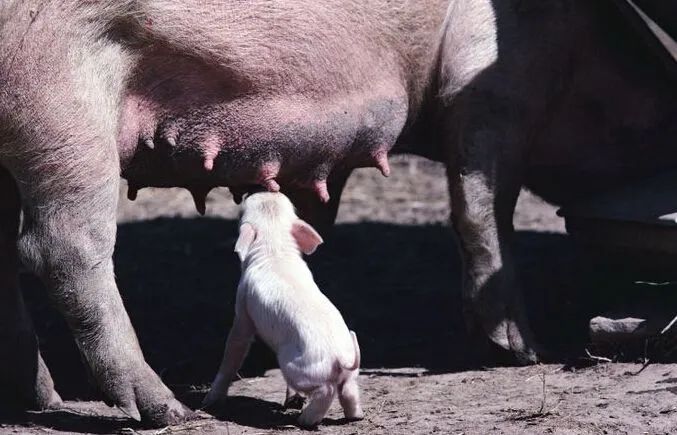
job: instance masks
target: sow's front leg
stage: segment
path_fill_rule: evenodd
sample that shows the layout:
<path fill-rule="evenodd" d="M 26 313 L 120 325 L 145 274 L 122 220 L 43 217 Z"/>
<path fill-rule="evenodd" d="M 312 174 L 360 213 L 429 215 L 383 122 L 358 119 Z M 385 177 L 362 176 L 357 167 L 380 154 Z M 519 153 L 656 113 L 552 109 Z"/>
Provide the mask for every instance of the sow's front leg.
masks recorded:
<path fill-rule="evenodd" d="M 2 56 L 7 37 L 0 46 L 0 59 L 11 59 L 13 64 L 0 63 L 0 163 L 10 171 L 19 188 L 24 216 L 18 243 L 20 257 L 25 265 L 43 280 L 53 303 L 65 318 L 95 381 L 108 400 L 132 417 L 153 425 L 163 426 L 181 421 L 190 414 L 147 364 L 116 286 L 112 258 L 116 234 L 116 215 L 120 169 L 116 142 L 120 101 L 127 69 L 125 51 L 105 38 L 94 38 L 95 32 L 69 31 L 83 22 L 72 23 L 73 15 L 81 12 L 76 8 L 97 7 L 99 3 L 78 3 L 74 12 L 67 9 L 68 3 L 58 2 L 64 11 L 49 3 L 50 11 L 36 14 L 34 29 L 51 25 L 58 26 L 50 38 L 27 37 L 9 45 L 14 48 L 12 56 Z M 9 37 L 23 34 L 18 30 L 12 32 L 11 26 L 25 24 L 25 20 L 8 20 Z M 8 29 L 0 25 L 0 36 Z M 93 11 L 89 18 L 99 16 Z"/>
<path fill-rule="evenodd" d="M 18 189 L 9 172 L 0 165 L 0 356 L 0 408 L 0 412 L 8 411 L 13 412 L 29 409 L 38 410 L 57 407 L 61 404 L 61 399 L 54 389 L 53 381 L 38 349 L 38 342 L 29 313 L 26 309 L 18 284 L 18 265 L 17 240 L 21 207 Z"/>
<path fill-rule="evenodd" d="M 52 300 L 66 319 L 95 380 L 106 397 L 128 415 L 136 419 L 144 418 L 149 424 L 162 425 L 176 423 L 184 419 L 188 411 L 178 402 L 145 361 L 136 336 L 124 307 L 115 282 L 112 257 L 116 232 L 116 213 L 119 179 L 115 153 L 102 153 L 101 145 L 93 144 L 82 146 L 71 144 L 72 150 L 85 157 L 78 172 L 67 178 L 57 178 L 47 185 L 37 182 L 25 184 L 23 189 L 24 223 L 19 242 L 19 248 L 23 261 L 44 281 Z M 30 167 L 18 167 L 17 171 L 23 180 L 40 180 L 41 172 Z M 96 159 L 96 154 L 108 154 L 106 159 Z"/>
<path fill-rule="evenodd" d="M 132 418 L 145 420 L 152 425 L 164 425 L 182 421 L 188 412 L 174 397 L 172 393 L 145 362 L 137 339 L 118 292 L 113 271 L 113 248 L 115 243 L 117 198 L 119 179 L 114 153 L 109 153 L 108 159 L 91 162 L 94 167 L 83 167 L 77 176 L 53 181 L 59 185 L 34 183 L 24 186 L 24 225 L 19 243 L 20 252 L 26 265 L 42 278 L 54 303 L 66 319 L 94 378 L 106 397 Z M 21 168 L 25 179 L 39 179 L 41 171 L 34 172 Z M 95 159 L 86 149 L 82 149 L 82 154 Z M 96 143 L 83 148 L 98 150 Z"/>

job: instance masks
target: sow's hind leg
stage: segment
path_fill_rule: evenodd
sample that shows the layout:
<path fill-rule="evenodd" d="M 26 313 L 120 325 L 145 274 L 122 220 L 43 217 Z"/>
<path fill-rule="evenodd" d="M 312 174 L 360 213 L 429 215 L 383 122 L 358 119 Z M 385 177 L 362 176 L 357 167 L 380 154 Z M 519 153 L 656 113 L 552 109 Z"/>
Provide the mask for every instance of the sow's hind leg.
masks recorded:
<path fill-rule="evenodd" d="M 0 165 L 0 356 L 0 408 L 4 411 L 20 411 L 24 409 L 43 409 L 57 407 L 61 404 L 61 399 L 54 389 L 53 381 L 38 349 L 38 343 L 29 314 L 25 307 L 18 283 L 18 272 L 17 237 L 19 228 L 20 200 L 17 186 L 8 171 Z"/>

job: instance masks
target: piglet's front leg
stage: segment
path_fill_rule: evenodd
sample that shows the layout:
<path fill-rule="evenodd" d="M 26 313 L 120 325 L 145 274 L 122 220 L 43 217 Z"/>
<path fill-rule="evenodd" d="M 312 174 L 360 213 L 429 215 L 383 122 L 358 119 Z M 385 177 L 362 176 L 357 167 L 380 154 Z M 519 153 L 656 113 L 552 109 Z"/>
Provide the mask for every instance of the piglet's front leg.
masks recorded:
<path fill-rule="evenodd" d="M 291 386 L 287 385 L 285 400 L 283 405 L 285 409 L 302 409 L 305 402 L 305 398 L 292 388 Z"/>
<path fill-rule="evenodd" d="M 254 337 L 255 331 L 253 323 L 246 312 L 242 312 L 236 314 L 232 328 L 228 336 L 222 362 L 210 390 L 202 402 L 203 407 L 208 407 L 221 400 L 227 397 L 228 389 L 242 364 L 248 352 Z"/>

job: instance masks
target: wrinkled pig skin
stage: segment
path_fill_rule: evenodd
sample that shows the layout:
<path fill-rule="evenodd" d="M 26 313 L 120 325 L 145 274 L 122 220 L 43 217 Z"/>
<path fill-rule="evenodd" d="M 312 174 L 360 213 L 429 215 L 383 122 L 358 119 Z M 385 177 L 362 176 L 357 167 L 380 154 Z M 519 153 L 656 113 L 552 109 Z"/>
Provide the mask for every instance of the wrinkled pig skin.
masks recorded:
<path fill-rule="evenodd" d="M 21 391 L 28 407 L 58 406 L 59 401 L 16 287 L 16 265 L 19 259 L 42 278 L 56 307 L 65 316 L 92 374 L 107 401 L 150 425 L 166 425 L 191 416 L 145 362 L 114 281 L 112 261 L 119 175 L 129 180 L 131 198 L 144 186 L 182 186 L 192 191 L 198 210 L 204 212 L 204 198 L 213 186 L 229 186 L 236 197 L 257 185 L 289 194 L 303 217 L 321 230 L 332 224 L 344 182 L 355 167 L 376 167 L 388 175 L 388 152 L 412 152 L 447 163 L 453 224 L 464 260 L 463 290 L 465 319 L 474 329 L 526 362 L 536 360 L 536 344 L 527 325 L 509 243 L 515 199 L 522 184 L 554 202 L 563 202 L 675 165 L 675 86 L 664 56 L 644 29 L 631 27 L 620 12 L 620 2 L 445 0 L 344 0 L 234 1 L 90 0 L 32 1 L 6 0 L 0 3 L 0 165 L 10 174 L 0 187 L 3 197 L 20 194 L 23 223 L 15 244 L 19 206 L 3 205 L 0 278 L 3 322 L 11 322 L 14 333 L 0 335 L 0 349 L 8 349 L 19 336 L 31 344 L 16 350 L 24 354 L 2 360 L 6 365 L 32 361 L 30 376 L 10 377 L 16 368 L 0 373 L 0 397 L 7 391 Z"/>

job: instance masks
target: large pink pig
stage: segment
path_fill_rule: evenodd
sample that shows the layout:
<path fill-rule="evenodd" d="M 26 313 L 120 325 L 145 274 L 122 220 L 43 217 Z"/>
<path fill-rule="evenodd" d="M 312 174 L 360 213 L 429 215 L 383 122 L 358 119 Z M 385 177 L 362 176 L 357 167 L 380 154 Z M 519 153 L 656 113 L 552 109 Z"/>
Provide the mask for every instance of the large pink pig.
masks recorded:
<path fill-rule="evenodd" d="M 0 402 L 41 409 L 60 404 L 47 368 L 40 357 L 33 328 L 16 285 L 19 260 L 42 278 L 56 306 L 65 317 L 94 378 L 110 403 L 154 426 L 180 421 L 190 414 L 146 363 L 116 287 L 111 259 L 115 241 L 117 195 L 120 174 L 128 180 L 130 199 L 144 186 L 186 186 L 193 194 L 198 210 L 204 211 L 204 198 L 214 186 L 229 186 L 237 196 L 256 186 L 289 194 L 305 219 L 320 229 L 333 221 L 343 185 L 354 167 L 377 167 L 387 176 L 389 152 L 411 152 L 447 163 L 453 210 L 452 220 L 464 259 L 464 307 L 469 323 L 524 361 L 536 360 L 535 344 L 525 318 L 510 245 L 515 198 L 523 184 L 555 203 L 579 197 L 677 164 L 674 63 L 623 0 L 584 2 L 572 0 L 250 0 L 5 0 L 0 2 Z"/>

